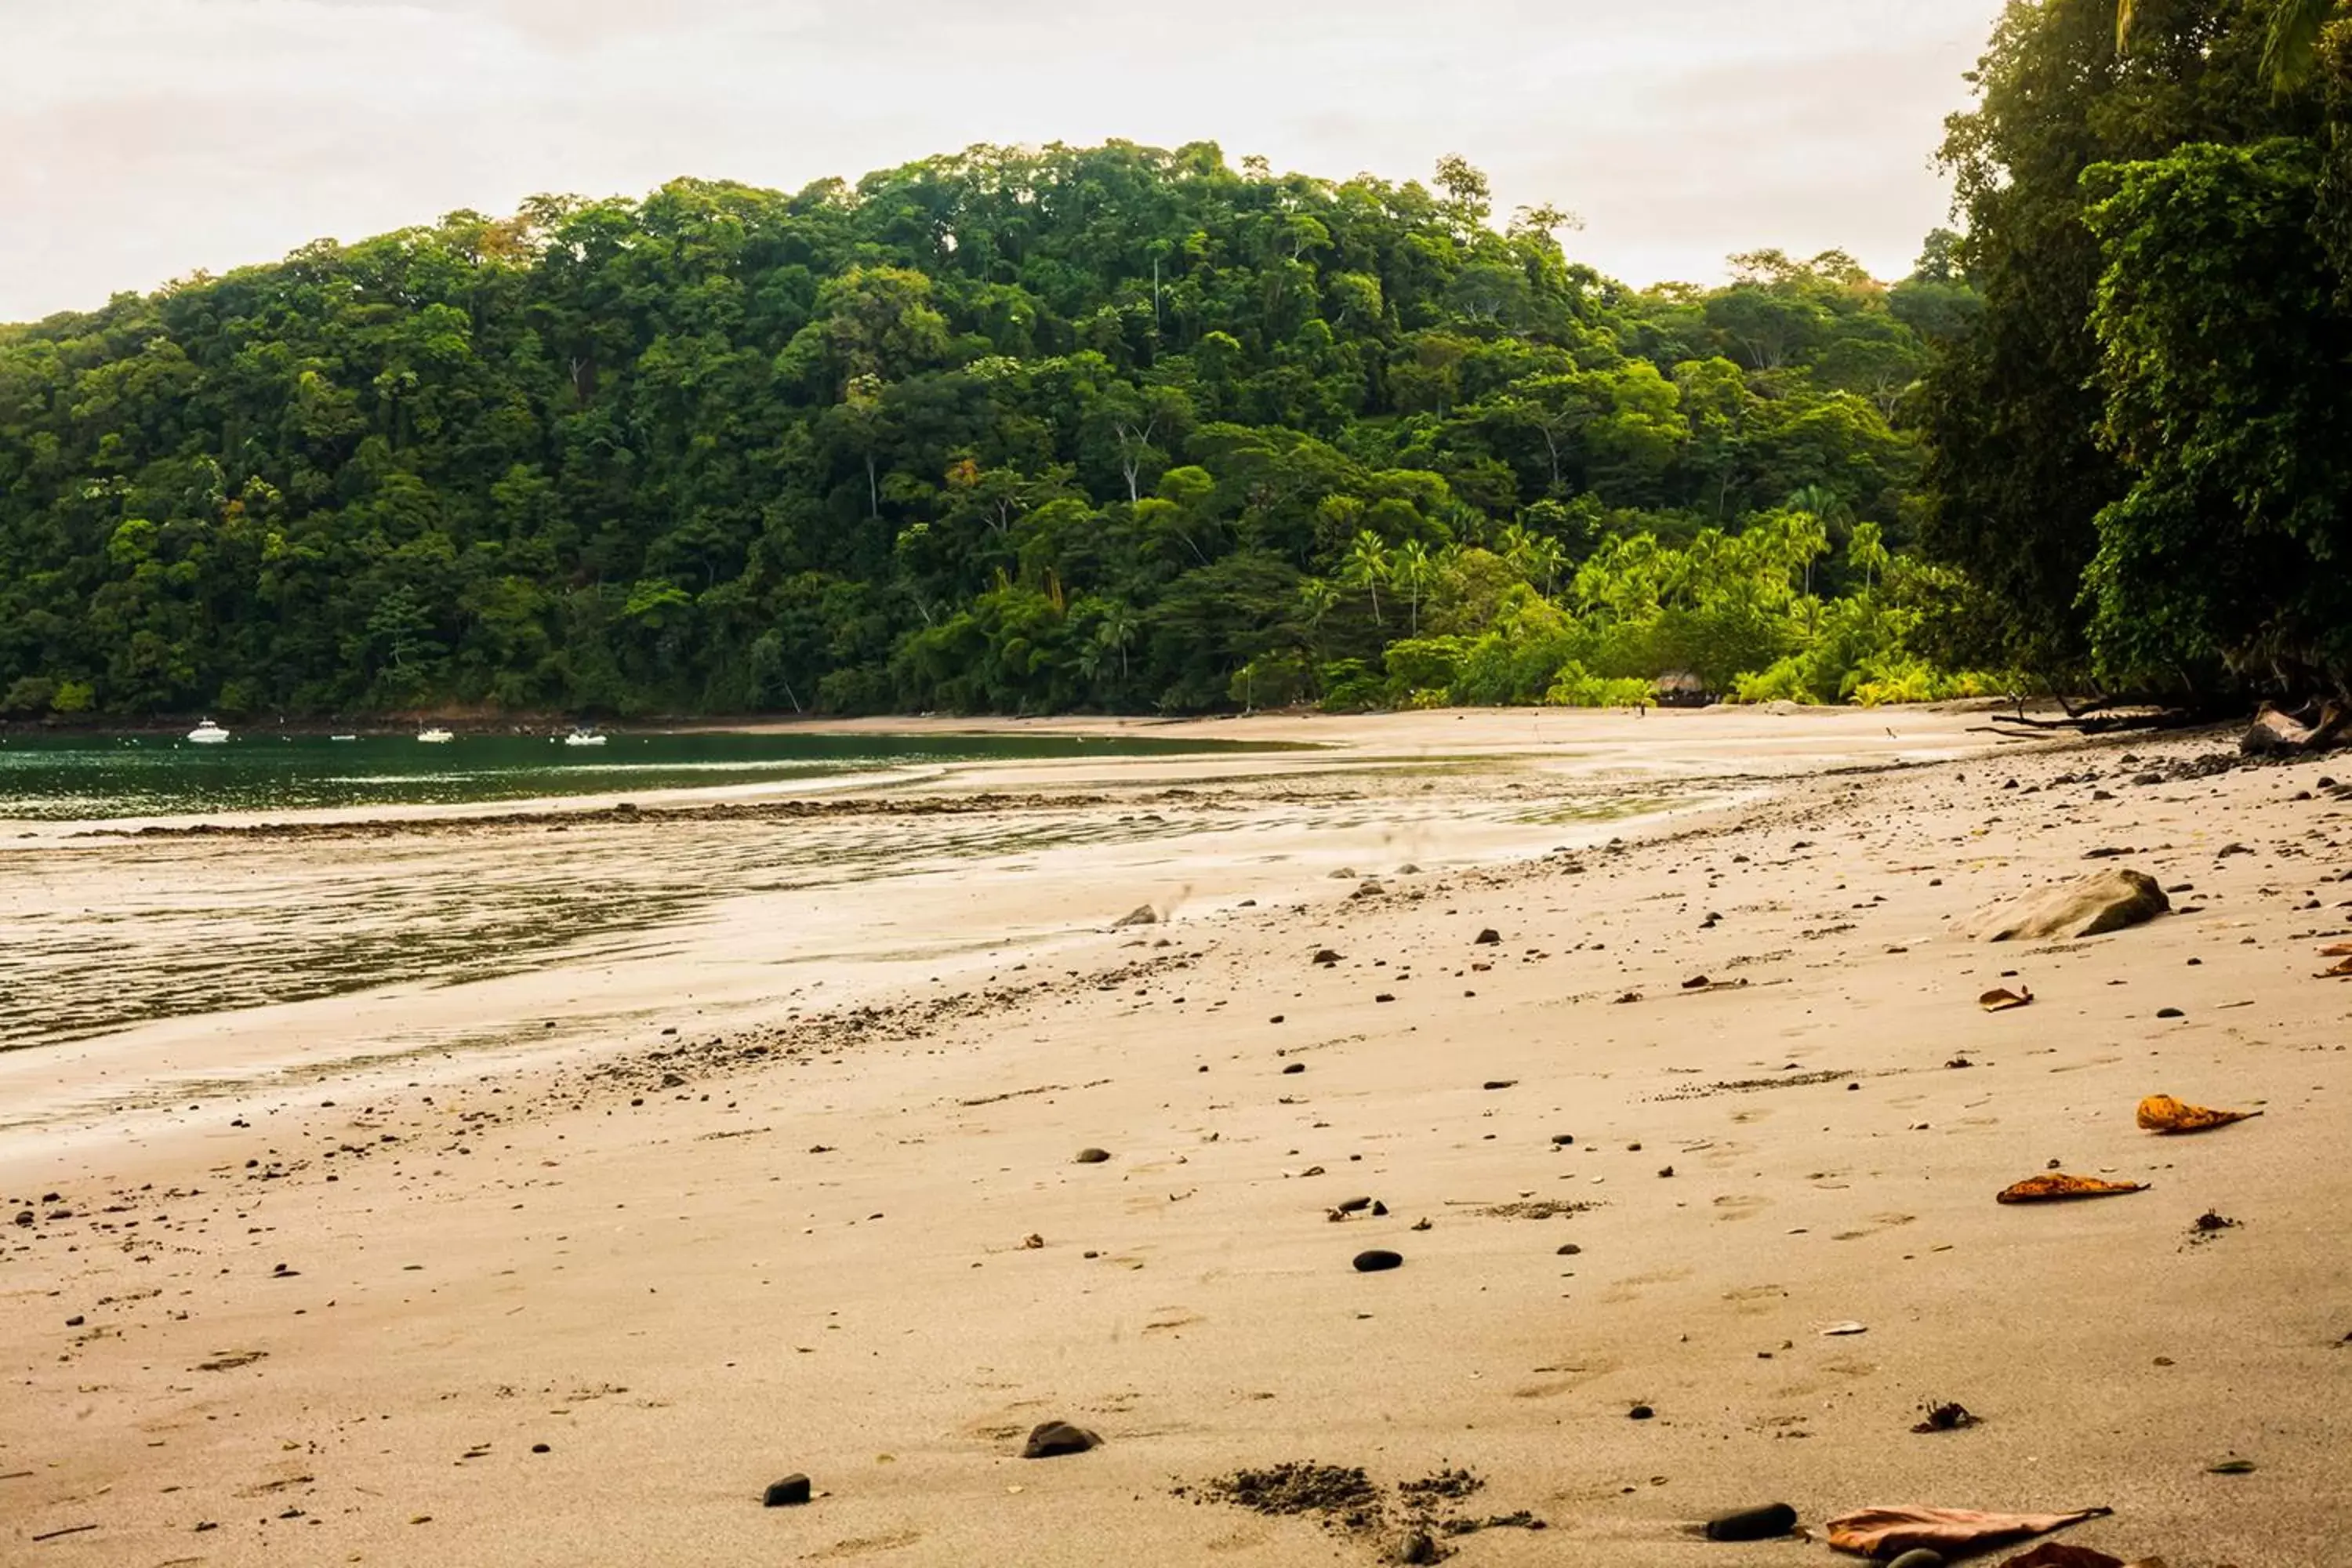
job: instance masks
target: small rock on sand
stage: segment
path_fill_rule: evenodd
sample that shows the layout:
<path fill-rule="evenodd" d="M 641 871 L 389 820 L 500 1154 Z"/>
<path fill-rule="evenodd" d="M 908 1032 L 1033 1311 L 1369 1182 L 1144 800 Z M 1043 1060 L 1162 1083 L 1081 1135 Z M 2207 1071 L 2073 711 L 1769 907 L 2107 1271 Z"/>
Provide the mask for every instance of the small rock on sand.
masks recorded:
<path fill-rule="evenodd" d="M 1089 1164 L 1105 1163 L 1110 1160 L 1111 1156 L 1108 1152 L 1097 1147 L 1090 1147 L 1080 1150 L 1074 1157 L 1074 1163 Z"/>
<path fill-rule="evenodd" d="M 1713 1541 L 1739 1542 L 1768 1540 L 1786 1535 L 1795 1528 L 1798 1519 L 1795 1510 L 1784 1502 L 1725 1514 L 1708 1521 L 1705 1531 L 1706 1538 Z"/>
<path fill-rule="evenodd" d="M 802 1505 L 809 1501 L 812 1495 L 812 1483 L 807 1476 L 796 1473 L 772 1483 L 764 1491 L 762 1500 L 763 1506 L 770 1508 Z"/>
<path fill-rule="evenodd" d="M 1024 1443 L 1021 1458 L 1033 1459 L 1082 1453 L 1100 1445 L 1101 1439 L 1096 1434 L 1066 1422 L 1057 1420 L 1042 1423 L 1034 1429 Z"/>
<path fill-rule="evenodd" d="M 1403 1259 L 1400 1254 L 1388 1249 L 1371 1249 L 1357 1254 L 1351 1263 L 1356 1272 L 1366 1273 L 1392 1270 L 1402 1266 Z"/>
<path fill-rule="evenodd" d="M 2169 900 L 2153 878 L 2136 870 L 2112 867 L 1981 910 L 1967 923 L 1966 935 L 1990 942 L 2086 937 L 2117 931 L 2145 922 L 2170 910 Z"/>
<path fill-rule="evenodd" d="M 1149 904 L 1139 907 L 1114 922 L 1114 929 L 1120 929 L 1158 924 L 1160 921 L 1159 913 Z"/>

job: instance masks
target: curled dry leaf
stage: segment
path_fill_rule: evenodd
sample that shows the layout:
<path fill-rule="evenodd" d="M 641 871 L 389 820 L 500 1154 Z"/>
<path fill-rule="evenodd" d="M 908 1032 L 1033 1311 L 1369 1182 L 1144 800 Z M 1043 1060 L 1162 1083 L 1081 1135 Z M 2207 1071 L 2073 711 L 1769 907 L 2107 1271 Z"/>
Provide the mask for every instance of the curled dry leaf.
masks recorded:
<path fill-rule="evenodd" d="M 2159 1562 L 2149 1560 L 2132 1564 L 2095 1550 L 2062 1542 L 2042 1542 L 2022 1554 L 2005 1560 L 2000 1568 L 2163 1568 Z"/>
<path fill-rule="evenodd" d="M 2015 993 L 2006 988 L 1998 988 L 1983 993 L 1979 999 L 1979 1007 L 1990 1014 L 2026 1006 L 2032 1004 L 2033 997 L 2030 988 L 2021 988 Z"/>
<path fill-rule="evenodd" d="M 2045 1533 L 2114 1511 L 2103 1507 L 2060 1514 L 1998 1514 L 1971 1510 L 1904 1506 L 1865 1509 L 1828 1521 L 1829 1542 L 1833 1549 L 1874 1556 L 1891 1556 L 1917 1548 L 1931 1549 L 1949 1555 L 1952 1550 L 1973 1551 Z"/>
<path fill-rule="evenodd" d="M 2024 1179 L 2001 1191 L 1996 1197 L 2000 1204 L 2041 1203 L 2124 1194 L 2146 1190 L 2142 1184 L 2108 1182 L 2096 1178 L 2078 1176 L 2061 1172 L 2053 1172 Z"/>
<path fill-rule="evenodd" d="M 2347 956 L 2323 971 L 2319 972 L 2315 977 L 2331 978 L 2352 977 L 2352 956 Z"/>
<path fill-rule="evenodd" d="M 2228 1125 L 2262 1113 L 2210 1109 L 2191 1105 L 2166 1094 L 2146 1097 L 2137 1106 L 2137 1121 L 2141 1129 L 2165 1134 L 2196 1132 Z"/>

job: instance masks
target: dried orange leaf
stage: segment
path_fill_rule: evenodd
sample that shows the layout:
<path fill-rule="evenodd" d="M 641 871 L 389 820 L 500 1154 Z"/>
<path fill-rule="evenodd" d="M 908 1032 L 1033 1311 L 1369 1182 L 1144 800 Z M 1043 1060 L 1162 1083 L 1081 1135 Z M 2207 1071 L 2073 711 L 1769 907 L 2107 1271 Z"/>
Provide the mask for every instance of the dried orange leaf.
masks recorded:
<path fill-rule="evenodd" d="M 2012 992 L 2005 988 L 1998 988 L 1983 993 L 1979 999 L 1979 1006 L 1988 1012 L 1999 1012 L 2030 1005 L 2033 999 L 2030 987 L 2020 992 Z"/>
<path fill-rule="evenodd" d="M 2321 949 L 2319 956 L 2329 958 L 2336 958 L 2352 957 L 2352 942 L 2337 942 Z"/>
<path fill-rule="evenodd" d="M 2046 1541 L 2021 1555 L 2004 1560 L 2000 1568 L 2135 1568 L 2112 1555 L 2082 1546 Z"/>
<path fill-rule="evenodd" d="M 1827 1521 L 1831 1547 L 1873 1556 L 1890 1556 L 1922 1547 L 1948 1552 L 1950 1549 L 1976 1550 L 2045 1533 L 2114 1511 L 2104 1507 L 2061 1514 L 2014 1515 L 1909 1506 L 1867 1509 Z"/>
<path fill-rule="evenodd" d="M 2137 1125 L 2144 1130 L 2168 1134 L 2192 1132 L 2225 1126 L 2262 1113 L 2216 1110 L 2191 1105 L 2167 1095 L 2147 1097 L 2139 1104 L 2137 1114 Z"/>
<path fill-rule="evenodd" d="M 2048 1202 L 2124 1194 L 2145 1190 L 2141 1184 L 2114 1183 L 2061 1173 L 2048 1173 L 2020 1181 L 1997 1194 L 1997 1201 L 2003 1204 Z"/>
<path fill-rule="evenodd" d="M 2352 956 L 2347 956 L 2327 969 L 2318 973 L 2315 977 L 2326 978 L 2352 976 Z"/>

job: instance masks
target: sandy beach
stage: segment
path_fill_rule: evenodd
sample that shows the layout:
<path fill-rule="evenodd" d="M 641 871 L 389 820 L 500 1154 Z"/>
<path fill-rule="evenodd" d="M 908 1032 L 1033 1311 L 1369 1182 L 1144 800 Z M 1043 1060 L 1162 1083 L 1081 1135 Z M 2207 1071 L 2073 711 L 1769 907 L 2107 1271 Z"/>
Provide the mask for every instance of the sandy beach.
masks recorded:
<path fill-rule="evenodd" d="M 1821 1521 L 1870 1504 L 2112 1512 L 2061 1539 L 2179 1568 L 2352 1562 L 2336 1496 L 2352 1438 L 2348 991 L 2319 951 L 2352 933 L 2345 792 L 2326 760 L 2240 768 L 2223 733 L 2005 743 L 1961 707 L 1897 711 L 1510 712 L 1223 721 L 1197 732 L 1317 750 L 954 768 L 803 799 L 740 794 L 470 809 L 323 812 L 137 836 L 40 823 L 0 844 L 0 1563 L 109 1564 L 1381 1563 L 1419 1530 L 1462 1564 L 1832 1563 Z M 2169 914 L 2095 938 L 1991 944 L 1961 933 L 1981 907 L 2104 868 L 2139 869 L 2171 889 Z M 1364 1470 L 1373 1496 L 1345 1514 L 1267 1515 L 1218 1493 L 1234 1471 L 1304 1461 Z M 2147 1187 L 2095 1203 L 2007 1207 L 1994 1194 L 2052 1167 Z M 2152 1093 L 2263 1115 L 2191 1138 L 2140 1131 L 2134 1107 Z M 1689 1531 L 1719 1512 L 1791 1503 L 1811 1536 L 1727 1546 Z M 1023 1437 L 1055 1418 L 1100 1435 L 1093 1451 L 1025 1461 Z M 814 1500 L 770 1510 L 761 1489 L 799 1471 Z M 1990 988 L 2032 991 L 2030 1007 L 1984 1012 Z M 1914 1432 L 1948 1402 L 1974 1425 Z"/>

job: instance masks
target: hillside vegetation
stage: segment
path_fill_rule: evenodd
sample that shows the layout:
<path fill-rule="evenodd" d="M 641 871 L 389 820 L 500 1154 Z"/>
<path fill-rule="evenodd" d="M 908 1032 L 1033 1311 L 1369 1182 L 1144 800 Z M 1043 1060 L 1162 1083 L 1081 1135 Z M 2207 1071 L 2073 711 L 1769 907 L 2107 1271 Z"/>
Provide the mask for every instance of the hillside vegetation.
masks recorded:
<path fill-rule="evenodd" d="M 971 151 L 792 194 L 680 180 L 639 201 L 540 198 L 506 219 L 467 214 L 0 331 L 0 708 L 13 714 L 329 714 L 455 706 L 592 711 L 1208 710 L 1234 705 L 1628 701 L 1675 671 L 1729 695 L 1880 700 L 1955 691 L 1910 649 L 1922 609 L 1952 598 L 1953 578 L 1909 560 L 1925 451 L 1897 414 L 1938 342 L 1967 332 L 1978 305 L 1938 235 L 1912 279 L 1885 287 L 1845 257 L 1741 256 L 1730 287 L 1632 291 L 1562 253 L 1563 213 L 1490 214 L 1484 177 L 1448 159 L 1431 185 L 1281 175 L 1201 143 L 1170 152 L 1120 145 Z"/>

